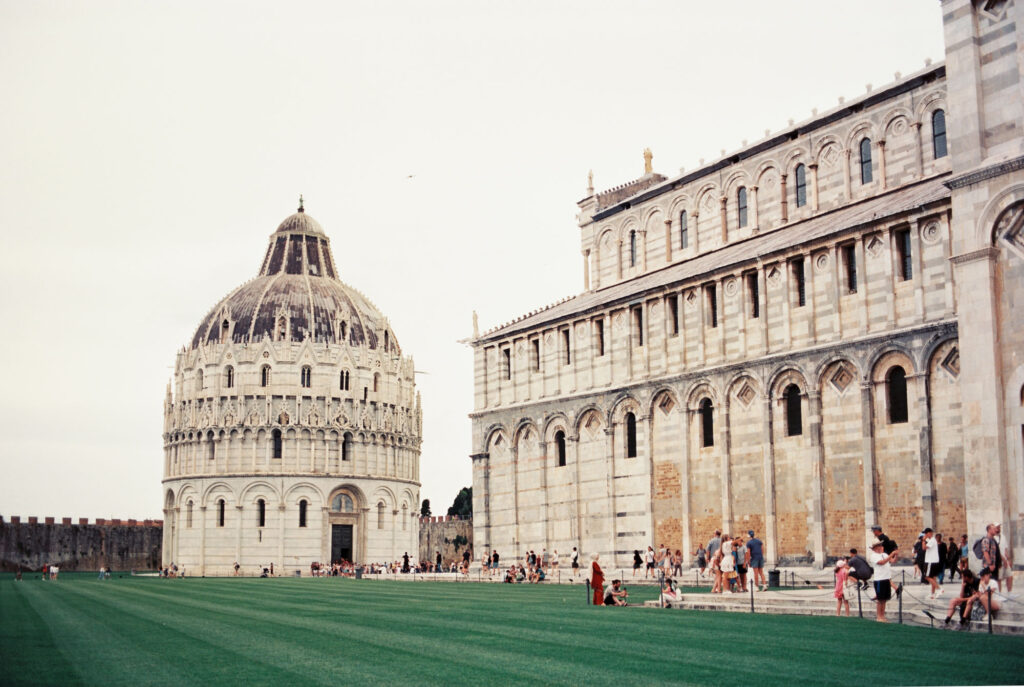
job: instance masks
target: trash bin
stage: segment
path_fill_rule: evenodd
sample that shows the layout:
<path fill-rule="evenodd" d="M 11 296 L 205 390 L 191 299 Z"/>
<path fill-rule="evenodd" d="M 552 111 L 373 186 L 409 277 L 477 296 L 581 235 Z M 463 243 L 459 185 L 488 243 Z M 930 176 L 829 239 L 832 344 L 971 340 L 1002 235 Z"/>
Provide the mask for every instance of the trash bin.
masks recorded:
<path fill-rule="evenodd" d="M 364 569 L 363 567 L 356 567 L 355 570 L 355 579 L 362 579 L 362 577 Z"/>
<path fill-rule="evenodd" d="M 295 570 L 294 572 L 294 576 L 297 577 L 301 577 L 301 570 Z"/>
<path fill-rule="evenodd" d="M 768 586 L 771 587 L 776 588 L 780 586 L 780 572 L 778 569 L 768 570 Z"/>

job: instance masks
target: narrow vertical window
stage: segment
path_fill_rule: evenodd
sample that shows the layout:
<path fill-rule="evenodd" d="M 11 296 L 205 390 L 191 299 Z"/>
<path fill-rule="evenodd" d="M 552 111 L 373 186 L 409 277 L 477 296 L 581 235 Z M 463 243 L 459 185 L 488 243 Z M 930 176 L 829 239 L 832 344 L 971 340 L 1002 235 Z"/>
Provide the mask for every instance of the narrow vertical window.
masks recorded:
<path fill-rule="evenodd" d="M 944 111 L 940 109 L 932 113 L 932 121 L 933 155 L 936 160 L 947 155 L 946 125 Z"/>
<path fill-rule="evenodd" d="M 265 527 L 266 523 L 266 502 L 262 499 L 257 500 L 258 520 L 258 527 Z"/>
<path fill-rule="evenodd" d="M 350 386 L 350 381 L 349 372 L 345 370 L 342 370 L 339 375 L 339 389 L 345 391 L 349 390 Z"/>
<path fill-rule="evenodd" d="M 886 375 L 886 385 L 889 419 L 890 424 L 904 423 L 908 422 L 908 405 L 906 379 L 905 371 L 899 366 L 893 366 Z"/>
<path fill-rule="evenodd" d="M 342 443 L 342 455 L 341 457 L 342 461 L 348 461 L 352 459 L 352 434 L 347 432 L 344 435 Z"/>
<path fill-rule="evenodd" d="M 714 411 L 712 401 L 708 398 L 703 398 L 699 405 L 699 413 L 701 417 L 701 437 L 702 447 L 710 447 L 714 446 L 714 424 L 713 413 Z"/>
<path fill-rule="evenodd" d="M 377 504 L 377 529 L 381 530 L 384 529 L 385 517 L 385 505 L 382 501 Z"/>
<path fill-rule="evenodd" d="M 310 388 L 311 384 L 311 368 L 308 366 L 302 366 L 300 378 L 301 380 L 301 386 L 304 388 Z"/>
<path fill-rule="evenodd" d="M 229 365 L 225 369 L 225 384 L 226 388 L 234 388 L 234 372 L 233 367 Z"/>
<path fill-rule="evenodd" d="M 219 499 L 217 502 L 217 527 L 225 527 L 225 503 L 224 499 Z"/>
<path fill-rule="evenodd" d="M 571 364 L 571 358 L 570 335 L 569 329 L 563 329 L 561 333 L 562 335 L 562 341 L 564 353 L 564 364 L 567 365 Z"/>
<path fill-rule="evenodd" d="M 740 228 L 747 226 L 748 209 L 747 208 L 747 189 L 744 187 L 740 187 L 737 192 L 738 224 Z"/>
<path fill-rule="evenodd" d="M 717 328 L 718 323 L 717 293 L 715 284 L 707 284 L 705 287 L 707 306 L 708 309 L 707 322 L 711 328 Z"/>
<path fill-rule="evenodd" d="M 753 319 L 759 318 L 760 313 L 758 272 L 751 272 L 746 275 L 750 317 Z"/>
<path fill-rule="evenodd" d="M 284 341 L 287 337 L 287 318 L 283 315 L 278 318 L 277 323 L 277 328 L 276 337 L 275 337 L 277 341 Z"/>
<path fill-rule="evenodd" d="M 795 170 L 795 199 L 797 207 L 803 207 L 806 203 L 806 167 L 802 164 L 798 164 Z"/>
<path fill-rule="evenodd" d="M 897 252 L 899 261 L 900 278 L 904 281 L 912 279 L 913 275 L 910 231 L 907 229 L 897 231 L 895 235 Z"/>
<path fill-rule="evenodd" d="M 226 319 L 222 321 L 221 330 L 221 334 L 220 343 L 228 343 L 230 340 L 230 322 Z"/>
<path fill-rule="evenodd" d="M 637 248 L 636 231 L 631 229 L 630 236 L 630 244 L 629 248 L 630 254 L 630 266 L 633 267 L 636 265 L 637 252 Z"/>
<path fill-rule="evenodd" d="M 687 213 L 684 209 L 680 214 L 679 225 L 680 223 L 680 249 L 686 249 L 688 246 L 688 220 Z"/>
<path fill-rule="evenodd" d="M 860 152 L 860 167 L 861 183 L 866 184 L 872 181 L 871 141 L 867 137 L 861 140 L 859 148 Z"/>
<path fill-rule="evenodd" d="M 535 338 L 531 340 L 531 369 L 534 371 L 540 371 L 540 338 Z"/>
<path fill-rule="evenodd" d="M 675 293 L 666 298 L 668 308 L 670 328 L 670 333 L 673 335 L 678 335 L 679 331 L 678 297 Z"/>
<path fill-rule="evenodd" d="M 379 373 L 375 373 L 373 379 L 373 391 L 377 393 L 380 389 L 380 381 L 381 377 Z"/>
<path fill-rule="evenodd" d="M 797 307 L 802 307 L 806 305 L 806 283 L 803 257 L 791 261 L 792 271 L 794 280 L 795 294 L 795 298 Z"/>
<path fill-rule="evenodd" d="M 563 430 L 558 430 L 555 435 L 557 466 L 561 467 L 566 465 L 566 457 L 565 434 Z"/>
<path fill-rule="evenodd" d="M 278 429 L 274 429 L 272 432 L 272 457 L 275 459 L 281 459 L 283 447 L 282 442 L 282 432 Z"/>
<path fill-rule="evenodd" d="M 506 380 L 511 380 L 511 351 L 509 347 L 502 349 L 501 367 L 502 367 L 501 371 L 502 377 Z"/>
<path fill-rule="evenodd" d="M 215 438 L 213 432 L 209 432 L 207 435 L 207 451 L 209 460 L 215 460 L 216 454 L 215 448 L 216 450 Z"/>
<path fill-rule="evenodd" d="M 643 305 L 639 306 L 635 306 L 632 310 L 634 330 L 634 341 L 636 346 L 643 346 L 644 344 Z"/>
<path fill-rule="evenodd" d="M 790 384 L 784 391 L 784 400 L 786 415 L 787 436 L 797 436 L 802 434 L 802 413 L 800 391 L 798 387 L 794 384 Z"/>
<path fill-rule="evenodd" d="M 192 528 L 193 524 L 193 503 L 190 499 L 187 504 L 186 523 L 187 528 Z"/>
<path fill-rule="evenodd" d="M 604 320 L 601 318 L 594 321 L 596 345 L 598 357 L 603 356 L 605 353 Z"/>
<path fill-rule="evenodd" d="M 846 274 L 846 284 L 848 293 L 852 294 L 857 292 L 857 281 L 856 246 L 852 244 L 842 247 L 842 252 Z"/>
<path fill-rule="evenodd" d="M 196 389 L 197 393 L 201 393 L 204 388 L 204 375 L 202 369 L 198 369 L 196 375 L 195 381 Z"/>
<path fill-rule="evenodd" d="M 271 369 L 269 365 L 264 365 L 261 369 L 261 387 L 267 387 L 270 382 Z"/>
<path fill-rule="evenodd" d="M 635 415 L 631 412 L 627 412 L 625 415 L 626 441 L 626 458 L 635 458 L 637 454 L 636 421 Z"/>
<path fill-rule="evenodd" d="M 301 529 L 307 527 L 307 511 L 308 503 L 304 500 L 300 500 L 299 505 L 299 518 L 298 525 Z"/>

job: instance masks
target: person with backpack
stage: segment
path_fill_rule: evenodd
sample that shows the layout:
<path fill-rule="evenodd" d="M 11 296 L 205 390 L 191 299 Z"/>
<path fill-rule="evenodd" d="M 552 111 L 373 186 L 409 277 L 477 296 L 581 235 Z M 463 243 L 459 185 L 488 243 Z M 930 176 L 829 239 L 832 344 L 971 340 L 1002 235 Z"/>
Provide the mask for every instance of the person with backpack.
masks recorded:
<path fill-rule="evenodd" d="M 999 542 L 997 538 L 1001 533 L 1001 525 L 997 523 L 995 524 L 989 524 L 986 528 L 986 536 L 978 540 L 973 547 L 975 555 L 981 560 L 983 568 L 987 568 L 991 573 L 991 579 L 998 582 L 1000 569 L 1002 562 L 1002 558 L 1000 551 Z"/>

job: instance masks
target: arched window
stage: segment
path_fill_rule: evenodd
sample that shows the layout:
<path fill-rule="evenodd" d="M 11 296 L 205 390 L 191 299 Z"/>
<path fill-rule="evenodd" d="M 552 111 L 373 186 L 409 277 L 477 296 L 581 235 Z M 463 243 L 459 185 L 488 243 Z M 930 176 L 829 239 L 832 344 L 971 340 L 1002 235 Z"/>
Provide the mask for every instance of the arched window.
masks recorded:
<path fill-rule="evenodd" d="M 220 498 L 217 502 L 217 527 L 225 527 L 225 500 Z"/>
<path fill-rule="evenodd" d="M 560 430 L 555 433 L 555 439 L 557 459 L 557 466 L 561 467 L 566 465 L 566 456 L 565 431 Z"/>
<path fill-rule="evenodd" d="M 895 366 L 888 371 L 886 378 L 886 384 L 889 418 L 890 424 L 904 423 L 908 422 L 908 405 L 906 379 L 906 374 L 903 368 L 899 366 Z"/>
<path fill-rule="evenodd" d="M 272 439 L 273 447 L 272 458 L 281 460 L 283 452 L 283 446 L 282 433 L 280 429 L 274 429 L 272 432 Z"/>
<path fill-rule="evenodd" d="M 350 388 L 350 380 L 348 371 L 342 370 L 340 374 L 339 386 L 340 390 L 348 391 Z"/>
<path fill-rule="evenodd" d="M 342 452 L 341 457 L 342 461 L 348 461 L 352 459 L 352 442 L 353 438 L 351 433 L 345 432 L 342 443 Z"/>
<path fill-rule="evenodd" d="M 204 376 L 202 368 L 197 369 L 195 380 L 195 386 L 197 394 L 202 392 L 204 388 Z"/>
<path fill-rule="evenodd" d="M 714 424 L 713 413 L 714 411 L 712 401 L 708 398 L 703 398 L 699 405 L 699 413 L 701 417 L 702 438 L 702 447 L 710 447 L 714 446 Z"/>
<path fill-rule="evenodd" d="M 686 210 L 680 212 L 679 225 L 680 223 L 680 249 L 684 249 L 688 247 L 688 219 Z"/>
<path fill-rule="evenodd" d="M 385 513 L 385 505 L 382 501 L 377 504 L 377 529 L 384 529 Z"/>
<path fill-rule="evenodd" d="M 354 501 L 348 494 L 340 493 L 333 498 L 331 506 L 331 510 L 335 512 L 351 513 L 354 512 Z"/>
<path fill-rule="evenodd" d="M 282 315 L 278 318 L 275 340 L 280 341 L 286 340 L 287 336 L 287 328 L 288 322 L 286 316 Z"/>
<path fill-rule="evenodd" d="M 341 321 L 339 324 L 339 334 L 340 332 L 339 341 L 340 343 L 344 343 L 347 338 L 348 330 L 347 326 L 347 322 Z"/>
<path fill-rule="evenodd" d="M 257 500 L 258 522 L 258 527 L 265 527 L 266 523 L 266 502 L 262 499 Z"/>
<path fill-rule="evenodd" d="M 233 367 L 229 365 L 225 369 L 225 384 L 226 388 L 234 388 L 234 372 Z"/>
<path fill-rule="evenodd" d="M 384 350 L 387 351 L 390 347 L 390 341 L 389 332 L 385 330 L 384 335 Z"/>
<path fill-rule="evenodd" d="M 636 265 L 637 251 L 636 230 L 630 230 L 630 244 L 629 248 L 630 254 L 630 266 L 633 267 Z"/>
<path fill-rule="evenodd" d="M 795 384 L 791 384 L 786 387 L 783 395 L 786 413 L 786 418 L 787 436 L 797 436 L 802 434 L 802 413 L 800 389 Z"/>
<path fill-rule="evenodd" d="M 374 373 L 373 382 L 373 391 L 377 393 L 380 389 L 380 380 L 381 378 L 379 373 Z"/>
<path fill-rule="evenodd" d="M 216 448 L 215 437 L 212 431 L 207 433 L 207 455 L 209 460 L 214 460 L 216 456 Z"/>
<path fill-rule="evenodd" d="M 947 156 L 946 124 L 944 111 L 940 109 L 933 112 L 932 117 L 933 154 L 935 159 L 941 158 Z"/>
<path fill-rule="evenodd" d="M 798 164 L 795 170 L 795 198 L 797 207 L 803 207 L 806 203 L 806 169 L 804 164 Z"/>
<path fill-rule="evenodd" d="M 627 412 L 625 415 L 626 441 L 626 458 L 635 458 L 637 454 L 636 425 L 636 420 L 635 415 L 631 412 Z"/>
<path fill-rule="evenodd" d="M 301 370 L 301 386 L 304 388 L 309 388 L 311 385 L 311 370 L 310 366 L 303 366 Z"/>
<path fill-rule="evenodd" d="M 866 184 L 872 181 L 871 141 L 867 137 L 861 140 L 859 147 L 860 155 L 860 171 L 862 184 Z"/>
<path fill-rule="evenodd" d="M 230 327 L 230 322 L 226 319 L 222 321 L 221 330 L 221 343 L 226 343 L 229 341 Z"/>
<path fill-rule="evenodd" d="M 261 369 L 261 386 L 265 387 L 269 386 L 271 377 L 271 369 L 269 365 L 264 365 Z"/>
<path fill-rule="evenodd" d="M 186 528 L 192 528 L 193 524 L 193 503 L 190 499 L 187 503 L 186 516 Z"/>
<path fill-rule="evenodd" d="M 738 222 L 738 226 L 742 228 L 747 225 L 748 218 L 747 189 L 744 187 L 740 187 L 737 192 Z"/>
<path fill-rule="evenodd" d="M 299 505 L 299 520 L 298 525 L 301 529 L 307 527 L 307 514 L 308 502 L 304 500 L 300 500 Z"/>

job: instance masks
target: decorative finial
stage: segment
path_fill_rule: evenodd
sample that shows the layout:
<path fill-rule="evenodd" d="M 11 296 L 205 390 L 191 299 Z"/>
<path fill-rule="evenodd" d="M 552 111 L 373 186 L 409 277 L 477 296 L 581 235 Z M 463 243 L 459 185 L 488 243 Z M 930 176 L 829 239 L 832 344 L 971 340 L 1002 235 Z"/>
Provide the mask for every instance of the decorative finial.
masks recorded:
<path fill-rule="evenodd" d="M 645 148 L 643 152 L 644 162 L 644 171 L 645 175 L 651 174 L 653 171 L 652 164 L 653 154 L 650 148 Z"/>
<path fill-rule="evenodd" d="M 304 213 L 304 202 L 302 194 L 300 194 L 298 212 L 303 213 Z"/>
<path fill-rule="evenodd" d="M 474 310 L 472 314 L 473 334 L 474 339 L 479 337 L 478 315 L 476 311 Z"/>
<path fill-rule="evenodd" d="M 594 192 L 593 179 L 593 171 L 589 169 L 587 177 L 587 190 L 588 196 L 592 196 Z"/>

